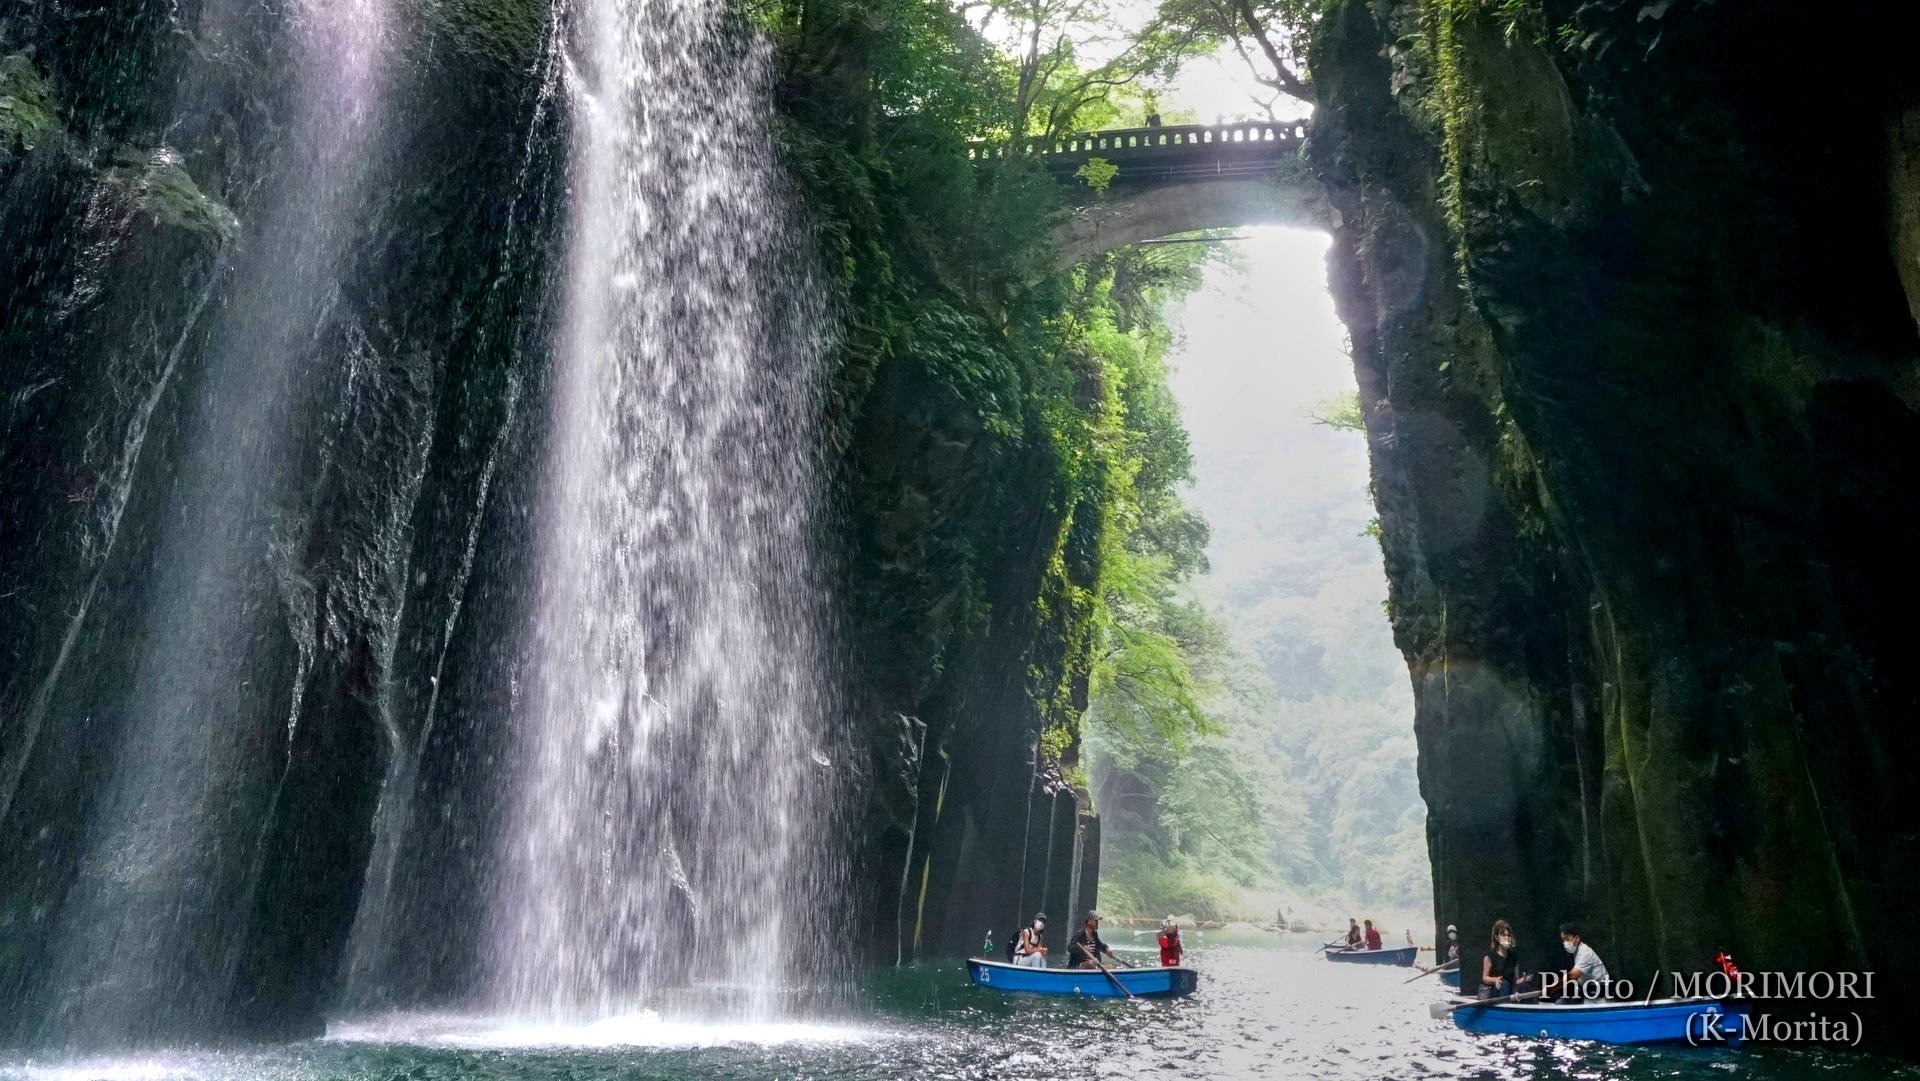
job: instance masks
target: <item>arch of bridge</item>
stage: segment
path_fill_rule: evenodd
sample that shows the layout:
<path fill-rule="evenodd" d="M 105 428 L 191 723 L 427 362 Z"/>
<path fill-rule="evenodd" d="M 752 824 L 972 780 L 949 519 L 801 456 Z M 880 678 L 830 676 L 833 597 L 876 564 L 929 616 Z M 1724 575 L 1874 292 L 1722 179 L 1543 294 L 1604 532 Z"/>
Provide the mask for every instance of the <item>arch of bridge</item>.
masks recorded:
<path fill-rule="evenodd" d="M 1306 122 L 1251 121 L 1212 125 L 1180 125 L 1110 130 L 1022 140 L 1016 144 L 978 143 L 969 152 L 979 162 L 1026 155 L 1039 158 L 1056 180 L 1089 197 L 1054 227 L 1064 262 L 1075 263 L 1128 244 L 1201 229 L 1269 224 L 1331 227 L 1333 214 L 1318 183 L 1307 172 L 1299 158 L 1309 130 Z M 1093 194 L 1078 177 L 1082 169 L 1095 158 L 1109 163 L 1115 170 L 1104 192 Z"/>

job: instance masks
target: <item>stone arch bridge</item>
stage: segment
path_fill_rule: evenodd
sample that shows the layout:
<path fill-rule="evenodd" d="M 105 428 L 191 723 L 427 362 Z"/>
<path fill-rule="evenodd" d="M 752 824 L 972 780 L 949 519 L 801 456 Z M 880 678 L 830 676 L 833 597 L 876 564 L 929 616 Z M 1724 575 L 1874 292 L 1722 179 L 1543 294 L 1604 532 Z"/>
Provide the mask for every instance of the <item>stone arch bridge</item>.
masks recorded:
<path fill-rule="evenodd" d="M 1056 180 L 1076 193 L 1075 208 L 1054 230 L 1064 261 L 1070 265 L 1122 246 L 1194 230 L 1270 224 L 1331 228 L 1334 216 L 1322 190 L 1300 157 L 1309 127 L 1305 121 L 1252 121 L 1210 125 L 1180 125 L 1117 129 L 1001 143 L 975 143 L 969 153 L 978 162 L 1018 156 L 1039 158 Z M 1095 192 L 1078 174 L 1095 158 L 1111 164 L 1116 170 L 1104 192 Z"/>

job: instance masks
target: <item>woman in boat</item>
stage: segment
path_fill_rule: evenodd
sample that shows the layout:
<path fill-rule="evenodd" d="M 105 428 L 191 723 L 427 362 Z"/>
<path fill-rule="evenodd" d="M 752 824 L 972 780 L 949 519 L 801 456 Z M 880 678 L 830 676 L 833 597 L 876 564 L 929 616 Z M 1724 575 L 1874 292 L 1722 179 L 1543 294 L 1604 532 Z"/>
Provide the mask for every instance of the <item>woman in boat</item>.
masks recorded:
<path fill-rule="evenodd" d="M 1520 974 L 1512 927 L 1505 919 L 1499 919 L 1493 924 L 1489 949 L 1483 957 L 1478 992 L 1480 998 L 1505 997 L 1514 993 L 1520 985 L 1531 982 L 1533 976 Z"/>
<path fill-rule="evenodd" d="M 1357 920 L 1350 918 L 1350 927 L 1347 933 L 1345 948 L 1349 950 L 1361 948 L 1364 942 L 1363 935 Z"/>
<path fill-rule="evenodd" d="M 1036 914 L 1031 924 L 1020 931 L 1014 949 L 1014 964 L 1027 967 L 1045 968 L 1048 949 L 1044 943 L 1045 913 L 1041 912 Z"/>
<path fill-rule="evenodd" d="M 1183 949 L 1178 927 L 1174 917 L 1169 915 L 1164 922 L 1158 941 L 1160 953 L 1160 962 L 1163 967 L 1180 967 Z"/>

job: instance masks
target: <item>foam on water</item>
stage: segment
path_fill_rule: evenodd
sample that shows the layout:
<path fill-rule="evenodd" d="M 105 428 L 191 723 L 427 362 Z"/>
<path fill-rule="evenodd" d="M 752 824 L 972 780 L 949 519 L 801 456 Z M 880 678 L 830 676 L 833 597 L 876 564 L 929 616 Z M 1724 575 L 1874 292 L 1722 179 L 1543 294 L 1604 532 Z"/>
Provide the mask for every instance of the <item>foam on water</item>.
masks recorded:
<path fill-rule="evenodd" d="M 160 1081 L 190 1075 L 190 1070 L 183 1064 L 159 1058 L 134 1059 L 90 1059 L 41 1065 L 26 1063 L 18 1065 L 0 1065 L 0 1077 L 25 1081 Z"/>
<path fill-rule="evenodd" d="M 654 1011 L 641 1011 L 576 1025 L 538 1023 L 508 1019 L 435 1014 L 401 1014 L 330 1026 L 326 1039 L 334 1041 L 474 1049 L 605 1048 L 693 1049 L 737 1045 L 832 1044 L 899 1038 L 896 1033 L 864 1027 L 811 1023 L 773 1022 L 714 1024 L 664 1018 Z"/>

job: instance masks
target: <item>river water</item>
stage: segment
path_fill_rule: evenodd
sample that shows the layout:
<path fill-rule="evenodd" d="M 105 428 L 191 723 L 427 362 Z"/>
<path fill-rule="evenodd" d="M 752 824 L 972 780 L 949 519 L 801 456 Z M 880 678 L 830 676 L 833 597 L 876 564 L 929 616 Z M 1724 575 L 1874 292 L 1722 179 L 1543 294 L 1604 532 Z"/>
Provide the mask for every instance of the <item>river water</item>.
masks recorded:
<path fill-rule="evenodd" d="M 877 973 L 852 998 L 809 1021 L 713 1024 L 642 1014 L 568 1028 L 428 1015 L 399 1015 L 337 1023 L 326 1039 L 258 1050 L 160 1053 L 117 1059 L 0 1061 L 0 1077 L 50 1081 L 264 1081 L 502 1078 L 583 1081 L 800 1077 L 833 1081 L 860 1079 L 1251 1078 L 1742 1079 L 1765 1081 L 1920 1079 L 1920 1069 L 1849 1054 L 1763 1047 L 1740 1051 L 1617 1048 L 1465 1034 L 1426 1014 L 1435 993 L 1428 980 L 1405 984 L 1406 971 L 1333 965 L 1315 958 L 1311 939 L 1217 934 L 1193 936 L 1188 959 L 1203 973 L 1199 994 L 1172 1002 L 1076 1001 L 1006 995 L 969 987 L 959 961 Z M 1148 938 L 1113 935 L 1121 955 L 1146 959 Z"/>

